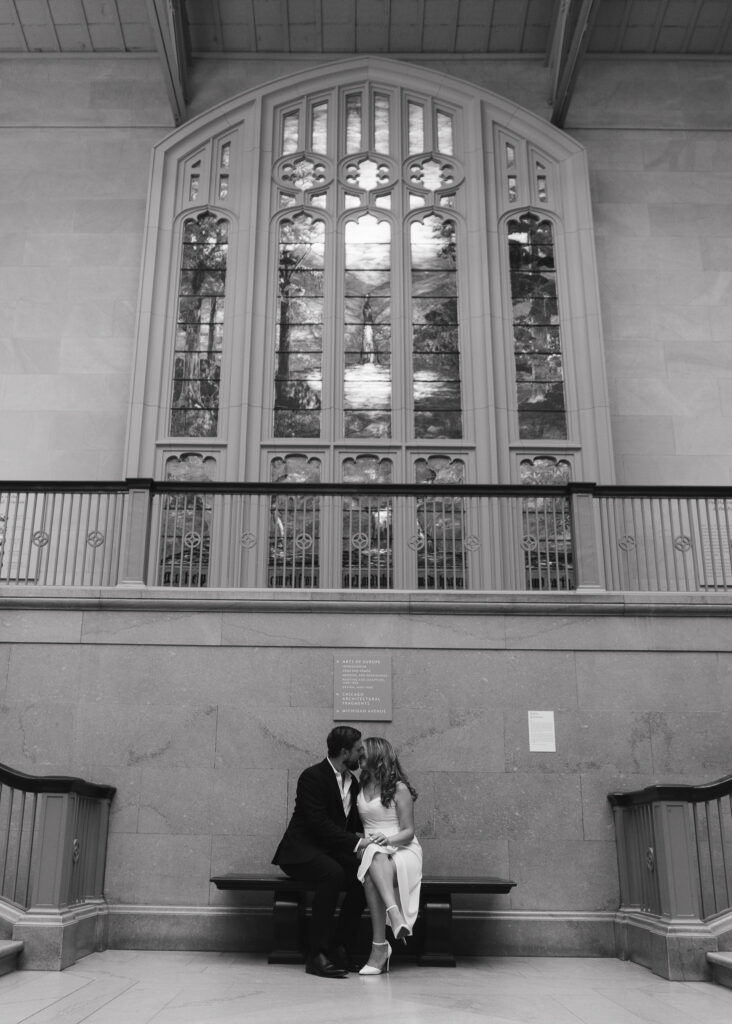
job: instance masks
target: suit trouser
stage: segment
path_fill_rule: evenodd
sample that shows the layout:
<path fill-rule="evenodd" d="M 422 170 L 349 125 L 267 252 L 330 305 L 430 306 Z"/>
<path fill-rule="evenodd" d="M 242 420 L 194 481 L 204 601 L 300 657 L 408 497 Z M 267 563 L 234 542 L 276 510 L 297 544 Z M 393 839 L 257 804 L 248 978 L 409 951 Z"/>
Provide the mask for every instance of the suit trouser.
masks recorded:
<path fill-rule="evenodd" d="M 347 855 L 338 859 L 326 853 L 319 853 L 309 861 L 295 864 L 279 864 L 283 871 L 293 879 L 314 884 L 309 943 L 309 957 L 314 956 L 321 952 L 327 952 L 335 946 L 343 946 L 349 949 L 356 945 L 359 921 L 365 906 L 365 894 L 363 886 L 357 877 L 358 860 L 355 855 Z M 334 921 L 340 891 L 345 891 L 337 925 Z"/>

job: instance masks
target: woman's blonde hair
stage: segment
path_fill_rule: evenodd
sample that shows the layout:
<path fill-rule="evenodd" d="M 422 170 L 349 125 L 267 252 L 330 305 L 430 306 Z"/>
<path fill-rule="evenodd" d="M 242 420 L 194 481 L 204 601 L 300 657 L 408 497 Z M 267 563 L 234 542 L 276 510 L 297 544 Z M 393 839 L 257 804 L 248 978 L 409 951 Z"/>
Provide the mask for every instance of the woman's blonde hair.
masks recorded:
<path fill-rule="evenodd" d="M 365 764 L 361 774 L 361 787 L 366 786 L 370 783 L 380 787 L 380 794 L 382 805 L 387 806 L 393 801 L 397 786 L 400 781 L 406 785 L 414 801 L 419 796 L 409 781 L 401 766 L 397 755 L 389 741 L 381 737 L 368 737 L 364 739 L 365 757 Z"/>

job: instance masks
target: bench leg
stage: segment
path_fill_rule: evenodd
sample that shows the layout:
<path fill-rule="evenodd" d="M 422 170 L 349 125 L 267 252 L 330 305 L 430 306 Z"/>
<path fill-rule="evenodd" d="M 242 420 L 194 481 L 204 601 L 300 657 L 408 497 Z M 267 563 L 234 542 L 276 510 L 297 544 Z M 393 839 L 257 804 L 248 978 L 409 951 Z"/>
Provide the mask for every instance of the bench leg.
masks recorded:
<path fill-rule="evenodd" d="M 452 932 L 452 900 L 450 894 L 443 898 L 437 897 L 425 898 L 421 908 L 422 926 L 421 931 L 422 939 L 417 957 L 417 963 L 422 966 L 435 966 L 456 967 L 456 961 L 453 953 Z"/>
<path fill-rule="evenodd" d="M 304 964 L 304 957 L 302 951 L 305 926 L 305 894 L 278 891 L 274 892 L 273 909 L 273 947 L 268 959 L 269 964 Z"/>

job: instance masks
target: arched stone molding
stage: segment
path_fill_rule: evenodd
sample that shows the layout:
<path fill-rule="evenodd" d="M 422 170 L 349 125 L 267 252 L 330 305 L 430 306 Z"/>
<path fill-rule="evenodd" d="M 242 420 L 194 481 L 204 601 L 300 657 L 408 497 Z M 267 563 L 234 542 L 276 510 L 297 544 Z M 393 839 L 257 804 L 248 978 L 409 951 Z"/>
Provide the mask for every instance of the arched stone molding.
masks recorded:
<path fill-rule="evenodd" d="M 276 439 L 270 434 L 276 262 L 273 225 L 281 212 L 273 204 L 273 167 L 280 157 L 277 142 L 282 112 L 305 97 L 340 96 L 369 82 L 398 98 L 403 119 L 394 130 L 407 132 L 405 106 L 410 97 L 429 97 L 455 114 L 456 156 L 465 179 L 454 217 L 464 227 L 460 263 L 463 436 L 452 443 L 441 440 L 431 447 L 465 461 L 473 482 L 518 483 L 522 452 L 570 458 L 574 478 L 613 483 L 613 464 L 587 164 L 584 149 L 575 140 L 536 115 L 496 95 L 459 80 L 414 65 L 380 58 L 355 58 L 293 74 L 226 101 L 178 129 L 154 147 L 140 293 L 136 357 L 132 387 L 126 468 L 128 477 L 162 476 L 164 453 L 189 448 L 216 453 L 219 480 L 269 479 L 269 460 L 297 447 L 317 451 L 319 440 Z M 181 227 L 187 217 L 207 209 L 230 223 L 219 429 L 214 437 L 171 438 L 166 432 L 171 389 L 170 370 L 176 326 L 175 296 L 180 271 Z M 517 428 L 510 275 L 506 223 L 526 212 L 550 220 L 554 227 L 569 429 L 565 439 L 520 439 Z M 415 462 L 430 445 L 405 440 L 395 462 L 395 472 L 409 482 Z M 322 437 L 323 466 L 334 480 L 347 448 L 335 453 L 338 437 Z M 351 213 L 334 206 L 327 214 L 328 222 L 339 226 Z M 386 454 L 400 446 L 383 442 L 372 450 Z M 330 167 L 338 165 L 338 154 L 330 152 Z M 403 223 L 419 214 L 411 210 Z"/>

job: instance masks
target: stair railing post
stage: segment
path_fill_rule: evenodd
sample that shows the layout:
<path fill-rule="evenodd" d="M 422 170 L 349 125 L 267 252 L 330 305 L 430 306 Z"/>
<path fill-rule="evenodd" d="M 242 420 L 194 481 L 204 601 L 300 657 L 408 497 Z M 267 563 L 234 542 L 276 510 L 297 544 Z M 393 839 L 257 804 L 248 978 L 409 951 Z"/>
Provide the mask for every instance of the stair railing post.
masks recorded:
<path fill-rule="evenodd" d="M 72 867 L 76 795 L 72 793 L 47 793 L 42 795 L 39 832 L 39 848 L 31 902 L 31 908 L 59 908 L 67 905 Z"/>
<path fill-rule="evenodd" d="M 701 896 L 693 819 L 693 807 L 686 801 L 661 801 L 653 804 L 654 829 L 656 841 L 655 859 L 659 883 L 662 916 L 674 918 L 685 917 L 697 919 L 702 918 Z"/>

